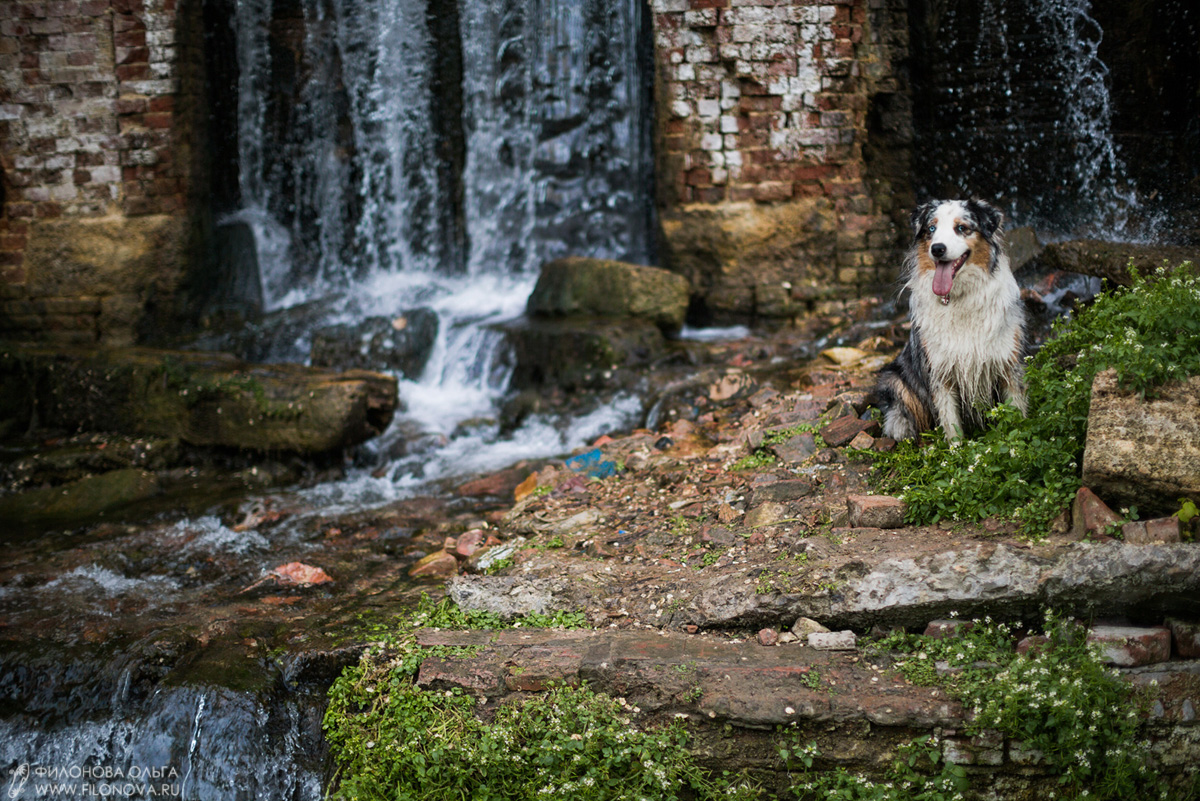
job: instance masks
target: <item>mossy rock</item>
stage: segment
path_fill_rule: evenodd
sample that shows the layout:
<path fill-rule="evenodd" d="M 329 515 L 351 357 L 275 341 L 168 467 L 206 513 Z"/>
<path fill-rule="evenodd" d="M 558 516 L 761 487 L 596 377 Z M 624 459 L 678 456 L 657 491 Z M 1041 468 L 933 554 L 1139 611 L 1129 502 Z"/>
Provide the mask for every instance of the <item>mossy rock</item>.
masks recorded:
<path fill-rule="evenodd" d="M 143 470 L 130 468 L 92 475 L 64 485 L 36 489 L 0 497 L 0 518 L 16 526 L 58 524 L 67 526 L 89 522 L 128 505 L 153 497 L 161 491 L 156 475 Z"/>
<path fill-rule="evenodd" d="M 395 378 L 368 371 L 337 372 L 294 365 L 253 365 L 223 354 L 129 348 L 51 348 L 17 345 L 0 351 L 0 414 L 24 427 L 30 424 L 67 431 L 104 431 L 131 435 L 174 438 L 189 444 L 272 452 L 321 453 L 352 446 L 381 433 L 391 421 L 398 401 Z"/>
<path fill-rule="evenodd" d="M 683 276 L 659 268 L 637 265 L 611 260 L 571 257 L 551 261 L 544 266 L 527 305 L 528 314 L 535 317 L 576 317 L 633 318 L 650 320 L 666 332 L 677 332 L 683 325 L 689 301 L 690 284 Z"/>

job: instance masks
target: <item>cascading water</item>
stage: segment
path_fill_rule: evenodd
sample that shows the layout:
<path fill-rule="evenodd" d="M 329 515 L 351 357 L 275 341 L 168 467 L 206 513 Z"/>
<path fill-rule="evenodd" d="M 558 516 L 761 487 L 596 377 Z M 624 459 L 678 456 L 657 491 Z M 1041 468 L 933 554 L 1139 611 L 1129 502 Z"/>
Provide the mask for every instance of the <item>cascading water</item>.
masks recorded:
<path fill-rule="evenodd" d="M 1016 225 L 1030 225 L 1050 234 L 1125 240 L 1147 239 L 1155 235 L 1153 216 L 1142 208 L 1138 194 L 1114 143 L 1108 68 L 1098 55 L 1104 33 L 1091 14 L 1091 0 L 986 0 L 980 3 L 930 4 L 912 15 L 913 43 L 917 52 L 914 96 L 917 127 L 916 174 L 919 195 L 932 196 L 970 194 L 997 199 Z"/>
<path fill-rule="evenodd" d="M 237 149 L 239 174 L 237 208 L 223 219 L 248 224 L 255 234 L 265 309 L 275 310 L 329 296 L 324 323 L 351 322 L 369 315 L 395 316 L 420 305 L 437 311 L 441 325 L 434 354 L 421 377 L 401 382 L 408 426 L 396 426 L 389 439 L 410 435 L 415 427 L 447 439 L 462 420 L 490 416 L 507 383 L 502 336 L 489 326 L 519 315 L 543 261 L 575 254 L 648 263 L 654 258 L 648 20 L 644 0 L 572 2 L 568 0 L 512 0 L 434 5 L 424 0 L 309 0 L 285 6 L 272 0 L 238 0 L 233 21 L 238 57 Z M 496 443 L 499 454 L 555 453 L 579 443 L 540 431 L 526 444 Z M 257 358 L 304 359 L 307 342 L 294 337 Z M 426 454 L 417 473 L 426 478 L 455 470 L 450 450 L 443 458 Z M 491 466 L 475 458 L 459 465 L 465 471 Z M 617 421 L 584 426 L 587 433 Z M 394 476 L 414 473 L 402 465 Z M 388 452 L 387 438 L 374 446 Z M 478 457 L 478 443 L 465 450 Z"/>

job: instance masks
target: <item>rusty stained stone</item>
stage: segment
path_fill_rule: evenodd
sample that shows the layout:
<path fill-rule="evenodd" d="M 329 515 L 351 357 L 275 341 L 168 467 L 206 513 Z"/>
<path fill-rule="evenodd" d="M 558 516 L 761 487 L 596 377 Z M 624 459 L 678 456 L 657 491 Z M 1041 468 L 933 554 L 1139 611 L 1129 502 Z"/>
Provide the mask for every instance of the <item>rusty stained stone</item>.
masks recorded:
<path fill-rule="evenodd" d="M 1097 626 L 1090 630 L 1087 640 L 1100 646 L 1103 658 L 1107 663 L 1121 667 L 1132 667 L 1169 661 L 1171 652 L 1171 631 L 1165 627 L 1146 628 L 1122 626 Z"/>
<path fill-rule="evenodd" d="M 861 495 L 847 495 L 847 507 L 850 526 L 856 528 L 860 527 L 890 529 L 899 528 L 904 525 L 906 506 L 902 500 L 891 496 Z"/>
<path fill-rule="evenodd" d="M 1072 537 L 1076 539 L 1083 539 L 1089 535 L 1100 534 L 1106 534 L 1108 527 L 1121 523 L 1121 518 L 1106 505 L 1093 491 L 1086 487 L 1081 487 L 1077 493 L 1072 506 Z"/>
<path fill-rule="evenodd" d="M 1143 521 L 1133 521 L 1122 525 L 1122 537 L 1127 544 L 1144 545 L 1163 543 L 1178 543 L 1182 540 L 1179 520 L 1174 516 Z"/>

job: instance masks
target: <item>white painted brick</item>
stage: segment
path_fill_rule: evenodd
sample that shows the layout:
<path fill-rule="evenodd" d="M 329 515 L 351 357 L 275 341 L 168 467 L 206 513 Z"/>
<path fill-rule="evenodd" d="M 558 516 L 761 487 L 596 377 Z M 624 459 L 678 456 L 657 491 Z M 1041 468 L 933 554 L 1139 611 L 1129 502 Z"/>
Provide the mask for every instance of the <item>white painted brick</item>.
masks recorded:
<path fill-rule="evenodd" d="M 837 12 L 837 7 L 832 5 L 827 5 L 823 6 L 819 6 L 819 21 L 826 24 L 834 22 Z"/>
<path fill-rule="evenodd" d="M 717 118 L 720 114 L 720 105 L 718 100 L 712 99 L 702 99 L 697 102 L 697 113 L 702 118 Z"/>
<path fill-rule="evenodd" d="M 725 162 L 724 153 L 720 150 L 715 150 L 710 153 L 710 162 L 709 166 L 712 168 L 724 168 Z"/>
<path fill-rule="evenodd" d="M 727 169 L 722 168 L 713 168 L 711 171 L 711 180 L 714 185 L 723 185 L 727 183 L 729 177 Z"/>
<path fill-rule="evenodd" d="M 722 133 L 738 133 L 738 125 L 736 117 L 728 115 L 720 117 L 720 129 Z"/>
<path fill-rule="evenodd" d="M 722 136 L 718 133 L 712 132 L 701 135 L 700 144 L 701 149 L 709 151 L 720 151 L 723 146 Z M 700 101 L 703 103 L 708 101 Z"/>
<path fill-rule="evenodd" d="M 685 118 L 691 115 L 692 111 L 692 107 L 689 102 L 681 100 L 677 100 L 671 103 L 671 112 L 676 117 Z"/>
<path fill-rule="evenodd" d="M 696 76 L 694 64 L 684 63 L 674 67 L 674 79 L 680 81 L 694 81 Z"/>
<path fill-rule="evenodd" d="M 102 183 L 119 182 L 121 179 L 121 171 L 119 167 L 113 166 L 90 167 L 91 177 L 93 181 Z"/>
<path fill-rule="evenodd" d="M 652 10 L 657 13 L 661 13 L 682 12 L 688 10 L 690 7 L 688 0 L 652 0 L 651 5 Z"/>

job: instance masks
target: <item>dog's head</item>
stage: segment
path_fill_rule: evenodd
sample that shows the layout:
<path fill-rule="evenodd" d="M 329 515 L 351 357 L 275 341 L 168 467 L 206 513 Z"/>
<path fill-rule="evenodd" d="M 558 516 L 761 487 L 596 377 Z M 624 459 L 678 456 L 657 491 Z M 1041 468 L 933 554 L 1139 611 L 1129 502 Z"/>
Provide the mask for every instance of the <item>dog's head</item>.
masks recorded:
<path fill-rule="evenodd" d="M 981 270 L 980 276 L 986 276 L 996 269 L 1003 216 L 999 210 L 984 201 L 973 199 L 964 201 L 932 201 L 919 206 L 912 214 L 916 268 L 921 275 L 932 274 L 933 293 L 943 298 L 949 298 L 956 278 L 962 270 L 977 267 Z"/>

